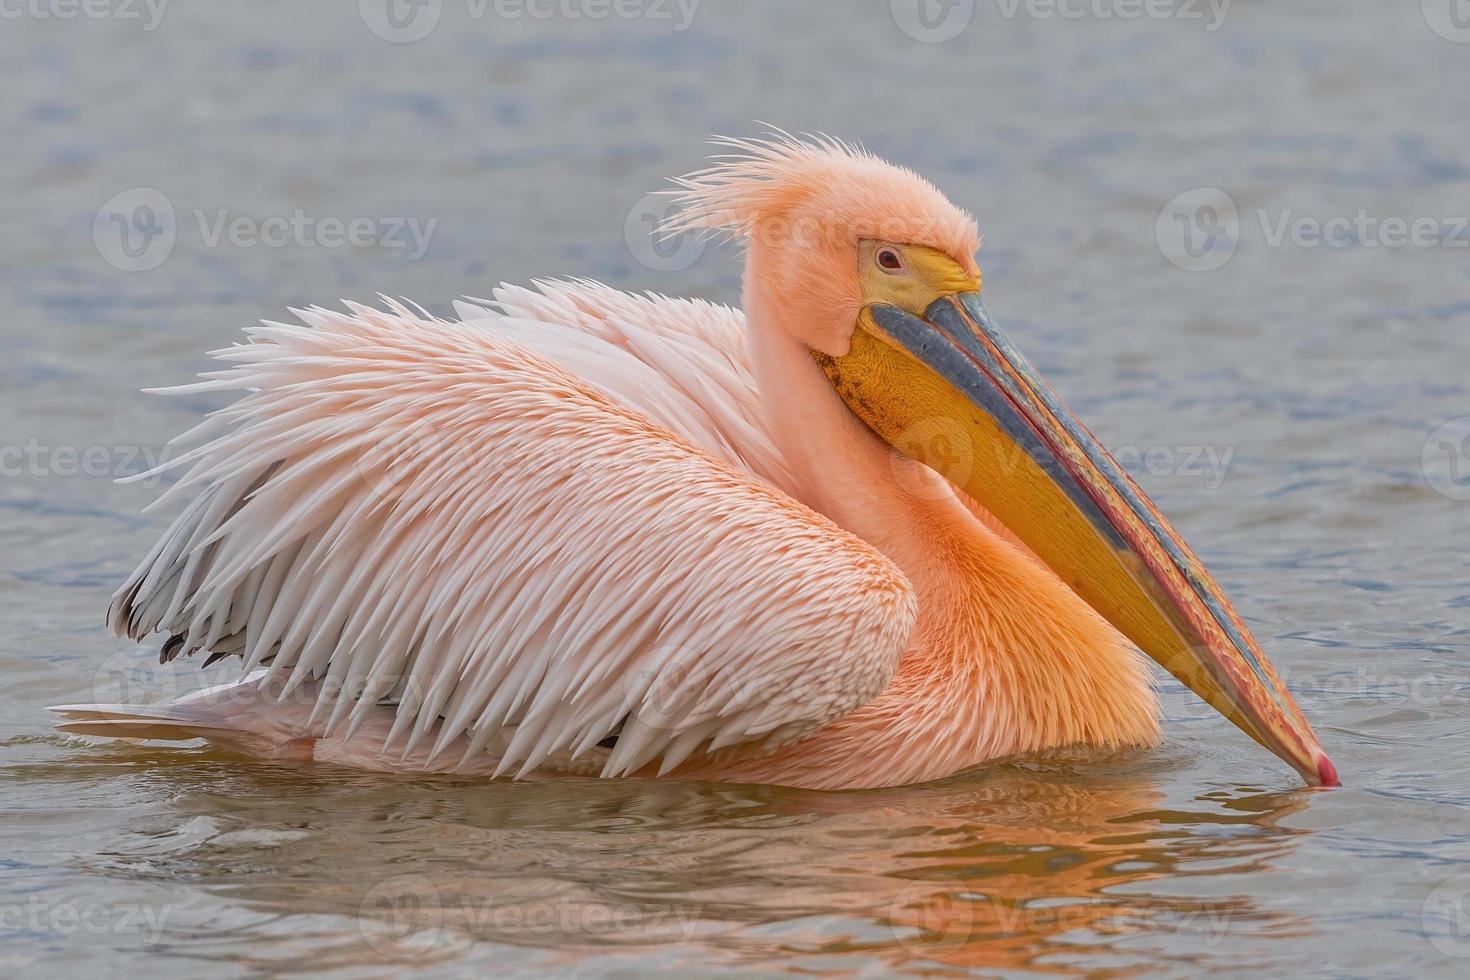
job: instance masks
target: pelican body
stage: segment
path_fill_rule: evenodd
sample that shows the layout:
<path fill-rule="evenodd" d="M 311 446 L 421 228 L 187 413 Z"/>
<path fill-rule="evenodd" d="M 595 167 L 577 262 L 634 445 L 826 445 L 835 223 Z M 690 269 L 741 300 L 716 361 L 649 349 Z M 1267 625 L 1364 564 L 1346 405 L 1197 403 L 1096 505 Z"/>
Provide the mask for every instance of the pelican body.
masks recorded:
<path fill-rule="evenodd" d="M 501 287 L 490 301 L 458 303 L 454 322 L 399 304 L 293 311 L 300 323 L 266 323 L 215 356 L 222 367 L 174 391 L 236 392 L 237 399 L 182 438 L 194 447 L 165 464 L 184 471 L 158 502 L 183 509 L 113 599 L 107 620 L 118 636 L 164 636 L 162 659 L 240 657 L 236 678 L 165 704 L 61 706 L 63 730 L 93 735 L 206 740 L 249 754 L 322 760 L 378 769 L 534 777 L 562 774 L 668 776 L 840 789 L 932 780 L 1002 756 L 1066 745 L 1148 746 L 1160 737 L 1148 658 L 1156 661 L 1313 785 L 1336 785 L 1337 774 L 1281 680 L 1211 576 L 1140 489 L 1003 336 L 982 303 L 976 222 L 920 177 L 836 140 L 724 140 L 731 152 L 678 182 L 681 208 L 667 230 L 722 232 L 744 243 L 743 312 L 704 302 L 625 293 L 583 279 Z"/>

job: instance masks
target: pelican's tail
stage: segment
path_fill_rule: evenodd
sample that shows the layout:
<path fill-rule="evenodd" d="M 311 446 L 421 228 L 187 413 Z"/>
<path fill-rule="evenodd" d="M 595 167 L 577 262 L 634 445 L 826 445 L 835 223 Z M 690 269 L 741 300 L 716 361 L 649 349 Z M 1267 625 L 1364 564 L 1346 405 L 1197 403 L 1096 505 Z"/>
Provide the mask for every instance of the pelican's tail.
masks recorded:
<path fill-rule="evenodd" d="M 117 704 L 78 704 L 51 706 L 60 717 L 55 729 L 66 733 L 108 738 L 184 741 L 202 739 L 227 751 L 270 759 L 316 760 L 387 772 L 421 772 L 454 771 L 464 774 L 493 774 L 497 756 L 478 754 L 461 762 L 469 741 L 463 736 L 449 744 L 452 751 L 437 759 L 428 758 L 429 745 L 421 745 L 408 752 L 387 749 L 395 713 L 391 706 L 375 705 L 358 729 L 340 736 L 328 736 L 320 719 L 313 718 L 318 682 L 306 682 L 293 696 L 266 682 L 267 671 L 262 667 L 233 682 L 199 690 L 172 701 L 139 705 Z M 599 761 L 587 774 L 595 774 Z M 568 762 L 568 769 L 580 771 Z"/>
<path fill-rule="evenodd" d="M 260 686 L 265 670 L 257 670 L 239 680 L 193 692 L 173 701 L 150 704 L 77 704 L 53 706 L 49 709 L 62 716 L 56 727 L 61 732 L 101 737 L 179 741 L 201 739 L 244 753 L 279 757 L 283 749 L 297 749 L 309 731 L 309 704 L 283 703 L 268 697 Z"/>
<path fill-rule="evenodd" d="M 193 719 L 174 717 L 170 705 L 78 704 L 53 706 L 49 709 L 60 714 L 62 719 L 55 726 L 58 731 L 74 734 L 111 738 L 129 738 L 180 741 L 206 737 L 206 732 L 214 731 Z"/>

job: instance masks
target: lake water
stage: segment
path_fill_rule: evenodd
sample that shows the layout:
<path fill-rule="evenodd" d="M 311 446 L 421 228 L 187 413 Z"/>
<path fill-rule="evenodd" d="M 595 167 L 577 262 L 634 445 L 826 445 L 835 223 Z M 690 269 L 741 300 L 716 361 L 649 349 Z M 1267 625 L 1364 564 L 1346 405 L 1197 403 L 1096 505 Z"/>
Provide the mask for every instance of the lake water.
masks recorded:
<path fill-rule="evenodd" d="M 1470 44 L 1451 3 L 1318 3 L 1152 4 L 1137 18 L 1128 2 L 1011 0 L 916 4 L 622 3 L 610 18 L 596 2 L 430 3 L 389 20 L 382 4 L 25 2 L 3 8 L 0 198 L 0 445 L 0 970 L 11 976 L 453 975 L 548 968 L 585 975 L 675 970 L 918 973 L 1463 975 L 1470 966 L 1470 441 L 1470 125 Z M 850 793 L 639 781 L 489 784 L 244 761 L 201 748 L 105 744 L 51 734 L 45 704 L 124 694 L 138 700 L 200 682 L 103 633 L 106 598 L 164 524 L 139 512 L 157 489 L 111 482 L 142 467 L 213 403 L 140 395 L 138 388 L 186 379 L 244 326 L 294 305 L 403 294 L 438 312 L 501 281 L 562 274 L 734 301 L 739 257 L 722 249 L 649 250 L 647 190 L 698 165 L 708 133 L 757 133 L 756 121 L 839 134 L 922 171 L 980 218 L 988 305 L 1100 438 L 1119 454 L 1212 567 L 1284 674 L 1344 776 L 1341 790 L 1314 791 L 1172 682 L 1163 685 L 1167 740 L 1158 751 L 1018 758 L 922 787 Z"/>

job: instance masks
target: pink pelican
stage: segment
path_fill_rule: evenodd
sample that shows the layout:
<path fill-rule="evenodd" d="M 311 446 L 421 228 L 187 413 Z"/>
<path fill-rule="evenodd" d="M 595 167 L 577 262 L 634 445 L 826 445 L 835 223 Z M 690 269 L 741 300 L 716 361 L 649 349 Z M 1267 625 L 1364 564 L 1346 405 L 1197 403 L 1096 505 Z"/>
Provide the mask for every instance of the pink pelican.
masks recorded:
<path fill-rule="evenodd" d="M 166 464 L 184 473 L 155 503 L 183 502 L 182 511 L 113 598 L 107 620 L 118 636 L 166 635 L 161 656 L 241 657 L 239 678 L 159 705 L 63 705 L 62 730 L 101 736 L 207 740 L 240 752 L 393 770 L 512 775 L 672 776 L 825 788 L 883 787 L 935 779 L 998 757 L 1066 745 L 1150 746 L 1160 737 L 1147 654 L 1313 785 L 1337 785 L 1336 772 L 1285 686 L 1212 577 L 1145 495 L 1008 342 L 981 303 L 976 222 L 917 174 L 827 137 L 716 141 L 731 151 L 677 182 L 680 209 L 668 230 L 723 232 L 744 243 L 743 312 L 707 302 L 625 293 L 584 279 L 501 287 L 485 305 L 457 304 L 458 323 L 397 304 L 293 311 L 301 323 L 265 323 L 214 356 L 223 366 L 172 392 L 238 392 L 238 399 L 180 438 L 194 447 Z"/>

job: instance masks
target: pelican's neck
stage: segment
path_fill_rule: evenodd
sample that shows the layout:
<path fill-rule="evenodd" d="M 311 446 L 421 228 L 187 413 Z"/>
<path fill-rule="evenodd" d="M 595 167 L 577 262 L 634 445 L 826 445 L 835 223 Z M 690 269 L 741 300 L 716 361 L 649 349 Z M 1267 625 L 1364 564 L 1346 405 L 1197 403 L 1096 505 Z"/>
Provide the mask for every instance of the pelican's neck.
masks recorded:
<path fill-rule="evenodd" d="M 962 537 L 971 516 L 940 476 L 899 456 L 847 408 L 803 343 L 784 327 L 759 291 L 746 289 L 745 303 L 752 368 L 774 439 L 794 478 L 795 486 L 787 488 L 801 501 L 880 550 L 901 568 L 920 593 L 945 587 L 946 576 L 937 575 L 935 541 Z"/>
<path fill-rule="evenodd" d="M 880 698 L 781 755 L 756 764 L 756 776 L 805 785 L 847 785 L 844 779 L 872 779 L 874 767 L 883 769 L 881 780 L 897 783 L 933 778 L 1003 754 L 1077 742 L 1114 745 L 1150 743 L 1158 731 L 1146 666 L 1115 631 L 1000 526 L 983 521 L 937 473 L 900 458 L 848 409 L 803 344 L 780 324 L 757 290 L 745 297 L 752 367 L 773 436 L 793 475 L 791 491 L 799 500 L 881 551 L 903 571 L 913 586 L 920 606 L 916 628 L 889 689 Z"/>

